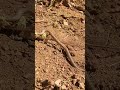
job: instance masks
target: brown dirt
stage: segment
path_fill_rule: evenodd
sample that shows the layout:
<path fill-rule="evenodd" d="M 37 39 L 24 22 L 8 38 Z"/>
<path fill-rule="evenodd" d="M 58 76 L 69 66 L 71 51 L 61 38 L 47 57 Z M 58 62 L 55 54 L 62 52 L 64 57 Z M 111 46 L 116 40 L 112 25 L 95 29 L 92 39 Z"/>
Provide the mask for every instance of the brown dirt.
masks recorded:
<path fill-rule="evenodd" d="M 34 41 L 28 40 L 28 42 L 21 37 L 19 35 L 19 31 L 18 33 L 14 32 L 12 32 L 9 28 L 3 29 L 1 25 L 0 28 L 0 90 L 29 90 L 34 89 L 33 84 L 34 86 L 34 79 L 35 77 L 34 72 L 35 64 L 34 66 L 35 60 L 35 50 L 33 46 L 30 46 L 29 41 L 34 45 Z M 21 0 L 0 0 L 0 16 L 3 15 L 12 16 L 16 13 L 18 9 L 27 6 L 25 7 L 31 6 L 31 4 L 26 2 L 26 3 L 23 4 L 23 2 L 21 2 L 26 0 L 19 1 Z M 29 1 L 32 2 L 32 0 Z"/>
<path fill-rule="evenodd" d="M 57 87 L 63 88 L 63 87 L 69 90 L 84 90 L 83 86 L 85 82 L 85 35 L 86 37 L 86 69 L 91 78 L 91 80 L 97 89 L 98 90 L 115 90 L 113 89 L 119 90 L 120 88 L 119 84 L 120 80 L 120 74 L 119 76 L 120 70 L 119 60 L 120 54 L 120 47 L 119 49 L 120 42 L 118 42 L 120 39 L 119 27 L 120 23 L 119 13 L 119 2 L 113 3 L 113 1 L 107 1 L 99 0 L 91 2 L 86 2 L 86 29 L 85 26 L 85 16 L 81 8 L 84 7 L 85 0 L 67 0 L 61 5 L 59 5 L 60 2 L 50 9 L 48 9 L 46 5 L 49 4 L 50 0 L 45 0 L 43 5 L 37 5 L 37 9 L 35 13 L 35 18 L 38 23 L 35 23 L 35 32 L 40 32 L 43 30 L 48 30 L 54 34 L 61 42 L 67 46 L 75 62 L 81 70 L 78 70 L 70 65 L 68 61 L 67 62 L 67 57 L 61 47 L 54 40 L 49 37 L 47 43 L 41 40 L 37 40 L 33 41 L 28 39 L 24 41 L 23 37 L 20 37 L 19 33 L 7 32 L 0 27 L 0 78 L 1 76 L 0 83 L 0 90 L 28 90 L 32 89 L 41 90 L 49 90 L 59 88 Z M 10 15 L 14 15 L 19 8 L 24 7 L 31 7 L 35 6 L 31 2 L 34 0 L 0 0 L 0 16 L 4 14 Z M 67 7 L 69 2 L 73 2 L 76 6 L 72 7 Z M 55 83 L 60 81 L 61 85 L 55 86 Z M 33 86 L 35 78 L 35 87 Z M 34 49 L 34 42 L 36 47 Z M 83 7 L 77 7 L 81 5 Z M 85 28 L 86 30 L 86 36 L 85 33 Z M 28 83 L 32 81 L 33 83 Z M 35 74 L 34 72 L 35 69 Z"/>
<path fill-rule="evenodd" d="M 114 2 L 111 0 L 97 0 L 95 1 L 87 1 L 86 4 L 86 26 L 86 69 L 90 76 L 96 88 L 96 90 L 120 90 L 120 63 L 119 59 L 120 55 L 120 48 L 119 50 L 120 41 L 119 43 L 120 38 L 119 27 L 120 23 L 120 18 L 118 14 L 119 14 L 120 8 L 120 4 L 117 0 Z"/>
<path fill-rule="evenodd" d="M 52 7 L 52 9 L 48 9 L 47 6 L 43 5 L 39 5 L 37 6 L 36 15 L 36 21 L 43 20 L 38 23 L 35 23 L 35 30 L 36 32 L 40 32 L 43 30 L 48 30 L 52 32 L 61 42 L 67 46 L 75 62 L 81 70 L 78 70 L 70 65 L 68 61 L 67 62 L 67 57 L 64 53 L 61 47 L 52 39 L 48 38 L 49 39 L 47 43 L 44 43 L 44 41 L 41 41 L 35 40 L 35 49 L 34 46 L 34 41 L 30 40 L 24 40 L 23 37 L 20 37 L 19 34 L 11 31 L 9 32 L 3 31 L 2 27 L 1 29 L 0 27 L 0 42 L 1 40 L 0 49 L 1 47 L 0 56 L 0 70 L 0 77 L 3 79 L 0 79 L 0 88 L 3 90 L 30 90 L 34 88 L 37 90 L 51 90 L 52 88 L 58 88 L 58 86 L 56 87 L 55 85 L 56 81 L 57 81 L 61 80 L 61 84 L 60 88 L 66 87 L 66 89 L 73 90 L 84 90 L 85 76 L 85 44 L 85 16 L 83 12 L 78 10 L 74 8 L 67 7 L 64 5 L 59 6 L 59 2 L 56 7 Z M 32 0 L 10 0 L 4 1 L 0 0 L 1 5 L 0 8 L 1 16 L 4 12 L 5 15 L 14 15 L 19 8 L 33 6 Z M 35 87 L 33 87 L 34 83 L 28 83 L 34 81 L 33 69 L 35 69 Z M 84 1 L 80 0 L 80 4 L 82 5 Z M 33 67 L 34 65 L 34 58 L 35 60 L 35 67 Z"/>
<path fill-rule="evenodd" d="M 48 30 L 53 33 L 53 35 L 57 37 L 58 41 L 59 40 L 69 48 L 69 50 L 73 56 L 74 61 L 78 66 L 81 69 L 79 70 L 78 70 L 70 65 L 66 58 L 66 56 L 63 52 L 61 46 L 60 48 L 59 44 L 54 41 L 54 39 L 50 40 L 49 39 L 47 43 L 45 43 L 42 41 L 35 41 L 35 63 L 36 69 L 35 67 L 36 75 L 36 81 L 35 82 L 36 86 L 36 90 L 42 89 L 47 90 L 49 89 L 50 90 L 53 88 L 55 89 L 55 82 L 60 79 L 62 84 L 66 86 L 66 89 L 73 90 L 85 90 L 83 89 L 85 88 L 81 89 L 81 83 L 84 84 L 85 70 L 85 61 L 84 57 L 85 53 L 84 54 L 85 48 L 85 16 L 83 12 L 75 9 L 70 9 L 70 8 L 63 5 L 57 7 L 53 7 L 50 9 L 46 8 L 46 6 L 41 5 L 37 5 L 36 10 L 36 22 L 40 22 L 39 23 L 35 23 L 35 26 L 36 32 L 40 33 L 41 32 L 44 30 Z M 41 85 L 45 83 L 46 81 L 46 85 Z M 75 76 L 75 78 L 71 78 L 74 76 Z"/>

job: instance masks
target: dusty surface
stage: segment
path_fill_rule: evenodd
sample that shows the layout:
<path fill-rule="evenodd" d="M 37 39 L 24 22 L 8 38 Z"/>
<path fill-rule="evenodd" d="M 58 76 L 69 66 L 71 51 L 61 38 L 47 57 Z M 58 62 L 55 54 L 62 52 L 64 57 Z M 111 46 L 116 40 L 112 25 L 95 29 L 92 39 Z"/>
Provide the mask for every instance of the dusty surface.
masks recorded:
<path fill-rule="evenodd" d="M 23 40 L 23 38 L 19 36 L 19 33 L 21 32 L 11 32 L 13 31 L 9 29 L 9 27 L 5 29 L 3 29 L 1 23 L 2 22 L 0 19 L 0 90 L 33 90 L 34 88 L 34 84 L 35 72 L 34 67 L 35 69 L 35 50 L 34 46 L 33 46 L 32 46 L 27 42 L 32 42 L 32 44 L 34 45 L 34 41 L 28 40 Z M 0 3 L 0 16 L 4 15 L 11 16 L 15 14 L 19 8 L 27 6 L 25 7 L 29 6 L 27 5 L 32 6 L 26 2 L 22 2 L 19 0 L 12 0 L 14 1 L 8 0 L 1 0 Z M 21 0 L 24 1 L 26 0 Z M 15 22 L 14 24 L 16 24 Z M 31 0 L 30 1 L 31 3 Z"/>
<path fill-rule="evenodd" d="M 34 88 L 37 90 L 45 90 L 58 89 L 58 87 L 63 89 L 74 90 L 84 90 L 85 70 L 85 16 L 81 8 L 84 7 L 84 0 L 76 0 L 68 2 L 64 2 L 61 6 L 60 3 L 56 3 L 55 7 L 52 6 L 49 10 L 47 7 L 50 1 L 49 0 L 45 0 L 42 6 L 41 4 L 43 1 L 41 0 L 37 6 L 35 16 L 36 16 L 35 31 L 39 33 L 44 30 L 48 30 L 52 32 L 61 42 L 67 46 L 75 62 L 81 70 L 78 70 L 70 65 L 65 54 L 59 44 L 49 37 L 46 37 L 49 39 L 47 43 L 41 40 L 37 40 L 33 41 L 28 39 L 26 40 L 18 34 L 21 32 L 17 32 L 8 31 L 9 29 L 6 31 L 0 27 L 0 78 L 1 76 L 0 83 L 0 90 L 29 90 Z M 120 67 L 119 63 L 120 55 L 120 50 L 119 46 L 120 42 L 118 42 L 120 38 L 119 28 L 120 24 L 119 12 L 120 12 L 119 6 L 120 6 L 119 2 L 114 4 L 112 0 L 106 1 L 100 1 L 86 2 L 86 61 L 86 69 L 91 78 L 91 81 L 98 90 L 120 90 L 119 82 L 120 84 Z M 29 5 L 33 5 L 33 3 L 29 3 L 33 0 L 4 0 L 0 0 L 0 15 L 14 15 L 19 8 L 24 7 L 29 7 Z M 72 7 L 68 7 L 70 2 L 72 2 Z M 35 80 L 35 88 L 34 85 L 34 78 Z M 35 48 L 33 47 L 35 42 Z"/>
<path fill-rule="evenodd" d="M 118 42 L 120 38 L 119 28 L 120 28 L 119 14 L 119 2 L 113 3 L 113 1 L 96 1 L 86 2 L 86 29 L 85 26 L 85 16 L 81 8 L 84 7 L 84 0 L 77 0 L 65 2 L 63 4 L 57 3 L 48 10 L 49 0 L 45 0 L 42 6 L 41 4 L 43 1 L 41 0 L 37 6 L 35 16 L 36 20 L 35 27 L 35 31 L 39 33 L 44 30 L 48 30 L 54 34 L 61 42 L 67 46 L 75 62 L 80 69 L 78 70 L 70 65 L 68 61 L 67 62 L 67 57 L 61 47 L 52 38 L 48 37 L 48 42 L 46 43 L 41 40 L 37 40 L 33 41 L 28 39 L 26 39 L 20 36 L 20 32 L 16 32 L 8 31 L 10 29 L 2 29 L 0 26 L 0 78 L 1 76 L 0 83 L 0 90 L 28 90 L 32 89 L 41 90 L 48 90 L 61 88 L 67 90 L 65 89 L 72 90 L 84 90 L 85 74 L 85 28 L 86 30 L 86 69 L 91 78 L 91 81 L 97 90 L 120 90 L 119 82 L 120 84 L 120 65 L 119 61 L 120 57 L 120 50 L 119 46 L 120 42 Z M 0 15 L 6 14 L 9 15 L 14 15 L 19 8 L 23 7 L 27 7 L 34 4 L 29 0 L 8 0 L 4 1 L 0 0 Z M 71 7 L 68 7 L 70 2 L 72 2 Z M 30 25 L 32 24 L 27 24 Z M 35 42 L 35 47 L 34 45 Z M 34 85 L 35 82 L 35 87 Z"/>
<path fill-rule="evenodd" d="M 84 1 L 80 0 L 77 2 L 74 2 L 77 8 L 77 9 L 73 7 L 67 7 L 64 2 L 64 4 L 59 5 L 59 3 L 54 7 L 50 9 L 47 8 L 47 0 L 45 1 L 43 5 L 37 5 L 36 16 L 36 21 L 39 23 L 35 23 L 35 31 L 39 33 L 43 30 L 48 30 L 52 32 L 61 42 L 67 46 L 73 58 L 75 63 L 77 64 L 80 69 L 78 70 L 70 65 L 68 61 L 67 62 L 67 57 L 63 51 L 63 50 L 54 40 L 47 37 L 49 39 L 47 43 L 41 40 L 40 41 L 36 40 L 35 41 L 35 49 L 34 46 L 34 41 L 24 38 L 20 36 L 20 32 L 17 32 L 9 31 L 9 28 L 7 29 L 0 28 L 0 49 L 1 47 L 0 54 L 0 77 L 3 79 L 0 79 L 0 89 L 3 90 L 30 90 L 34 88 L 37 90 L 48 90 L 61 88 L 67 90 L 65 89 L 74 90 L 84 90 L 85 70 L 85 52 L 84 54 L 85 48 L 85 16 L 79 5 L 82 5 L 84 8 Z M 33 4 L 32 1 L 28 0 L 15 0 L 11 1 L 11 0 L 4 1 L 0 1 L 1 4 L 0 9 L 1 15 L 5 14 L 6 15 L 14 15 L 20 7 L 27 7 Z M 35 88 L 34 85 L 34 79 L 35 81 Z M 79 2 L 78 6 L 77 4 Z M 35 74 L 34 72 L 35 69 Z"/>
<path fill-rule="evenodd" d="M 120 9 L 120 5 L 119 1 L 114 2 L 111 0 L 100 0 L 102 1 L 96 0 L 98 1 L 87 1 L 86 4 L 87 7 L 86 8 L 87 15 L 86 16 L 86 69 L 90 76 L 96 88 L 96 90 L 120 90 L 120 60 L 119 62 L 120 56 L 120 51 L 119 47 L 120 43 L 120 35 L 119 31 L 120 27 L 119 28 L 120 22 L 119 13 Z"/>
<path fill-rule="evenodd" d="M 67 90 L 65 89 L 74 90 L 84 90 L 85 71 L 84 66 L 85 68 L 85 52 L 84 54 L 85 48 L 85 20 L 84 22 L 85 18 L 83 11 L 80 11 L 76 9 L 72 9 L 69 7 L 64 6 L 66 5 L 56 5 L 56 7 L 51 7 L 51 9 L 49 9 L 44 5 L 42 5 L 38 4 L 36 8 L 36 19 L 35 28 L 36 32 L 41 32 L 44 30 L 48 30 L 53 33 L 54 36 L 69 48 L 69 50 L 71 53 L 75 63 L 77 64 L 80 69 L 81 70 L 78 70 L 70 65 L 66 57 L 67 57 L 64 53 L 62 49 L 59 45 L 59 44 L 54 41 L 54 39 L 50 39 L 51 38 L 49 36 L 48 39 L 49 39 L 47 43 L 45 43 L 42 41 L 35 41 L 35 73 L 36 71 L 35 78 L 36 76 L 35 81 L 36 90 L 49 90 L 59 88 L 57 87 Z M 61 83 L 60 85 L 58 84 Z M 57 86 L 56 84 L 57 82 Z"/>

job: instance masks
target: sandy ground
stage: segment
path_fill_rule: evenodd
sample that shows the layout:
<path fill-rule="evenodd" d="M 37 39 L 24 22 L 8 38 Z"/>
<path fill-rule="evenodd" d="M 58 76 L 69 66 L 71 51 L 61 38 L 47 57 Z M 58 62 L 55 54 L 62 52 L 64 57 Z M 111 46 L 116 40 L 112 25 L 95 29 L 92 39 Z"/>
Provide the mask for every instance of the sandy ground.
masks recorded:
<path fill-rule="evenodd" d="M 32 90 L 34 89 L 35 77 L 35 54 L 34 41 L 28 40 L 26 40 L 22 37 L 19 36 L 20 32 L 16 32 L 8 27 L 9 28 L 3 29 L 1 23 L 0 24 L 0 89 L 1 90 Z M 30 3 L 24 2 L 25 0 L 20 1 L 20 0 L 1 0 L 0 3 L 0 16 L 4 15 L 9 16 L 14 16 L 19 8 L 31 6 L 32 9 L 32 7 Z M 31 44 L 28 43 L 31 42 Z M 31 0 L 29 1 L 32 2 Z M 15 23 L 17 23 L 16 21 Z M 12 26 L 12 23 L 11 24 Z M 31 45 L 32 44 L 34 45 Z"/>
<path fill-rule="evenodd" d="M 81 0 L 75 0 L 70 2 L 74 3 L 73 7 L 68 7 L 68 2 L 64 2 L 63 4 L 57 3 L 49 9 L 48 9 L 47 5 L 49 4 L 49 0 L 44 1 L 40 1 L 36 7 L 35 14 L 35 22 L 36 20 L 35 26 L 29 22 L 27 24 L 30 29 L 38 33 L 42 32 L 44 30 L 48 30 L 53 33 L 53 35 L 57 37 L 57 39 L 67 46 L 71 54 L 74 61 L 78 66 L 81 70 L 78 70 L 70 65 L 68 61 L 65 53 L 58 43 L 54 41 L 51 37 L 47 37 L 48 41 L 46 43 L 42 40 L 36 40 L 34 41 L 24 37 L 24 38 L 20 36 L 20 32 L 9 31 L 9 29 L 4 29 L 0 27 L 0 75 L 1 79 L 0 80 L 0 89 L 3 90 L 31 90 L 29 89 L 42 90 L 62 89 L 69 90 L 84 90 L 85 76 L 85 63 L 86 65 L 86 69 L 91 79 L 91 81 L 97 90 L 120 90 L 119 82 L 120 84 L 120 67 L 119 63 L 120 51 L 119 44 L 120 46 L 119 38 L 120 40 L 119 25 L 120 25 L 119 20 L 120 20 L 119 15 L 119 2 L 114 3 L 111 1 L 86 1 L 86 23 L 85 25 L 85 15 L 81 8 L 84 7 L 84 3 L 85 1 Z M 34 7 L 32 0 L 5 0 L 7 1 L 0 0 L 0 15 L 14 15 L 20 7 Z M 85 62 L 85 55 L 87 60 Z M 43 2 L 43 5 L 40 3 Z M 85 46 L 86 43 L 86 48 Z M 86 50 L 86 54 L 85 53 Z"/>
<path fill-rule="evenodd" d="M 83 12 L 84 11 L 79 11 L 75 9 L 70 9 L 70 8 L 63 5 L 57 6 L 58 7 L 53 7 L 50 9 L 46 8 L 46 6 L 38 4 L 36 8 L 36 22 L 40 22 L 39 23 L 35 23 L 35 29 L 38 34 L 44 30 L 48 30 L 53 33 L 54 36 L 64 44 L 67 46 L 70 52 L 71 53 L 75 63 L 77 64 L 80 69 L 81 70 L 78 70 L 70 65 L 68 61 L 67 60 L 66 56 L 63 51 L 59 44 L 54 41 L 54 39 L 50 40 L 49 39 L 47 43 L 45 43 L 42 41 L 35 41 L 35 64 L 36 68 L 35 69 L 36 75 L 35 82 L 36 90 L 42 89 L 45 90 L 49 90 L 53 89 L 60 88 L 63 90 L 65 89 L 74 90 L 84 90 L 85 76 L 85 51 L 85 16 Z M 57 82 L 57 86 L 56 84 Z M 60 82 L 60 86 L 59 84 Z"/>
<path fill-rule="evenodd" d="M 38 4 L 36 8 L 35 17 L 35 19 L 40 23 L 35 23 L 35 32 L 39 33 L 43 30 L 48 30 L 52 32 L 61 42 L 67 46 L 73 58 L 75 63 L 77 64 L 80 69 L 81 70 L 77 70 L 77 69 L 72 67 L 67 60 L 67 55 L 66 57 L 65 53 L 61 47 L 52 39 L 48 37 L 48 41 L 46 44 L 44 41 L 38 40 L 33 41 L 20 36 L 22 32 L 13 31 L 15 30 L 9 31 L 12 30 L 8 28 L 6 29 L 0 28 L 0 49 L 1 47 L 0 54 L 0 68 L 1 66 L 0 75 L 1 79 L 0 80 L 0 89 L 3 90 L 29 90 L 34 88 L 37 90 L 47 90 L 56 89 L 63 88 L 61 89 L 80 90 L 84 90 L 85 74 L 85 58 L 84 60 L 85 52 L 85 42 L 84 44 L 85 38 L 85 16 L 83 12 L 73 8 L 67 7 L 65 5 L 61 5 L 57 4 L 57 6 L 50 9 L 47 8 L 47 2 L 44 2 L 44 5 L 42 5 Z M 33 3 L 32 0 L 31 1 L 25 0 L 17 0 L 9 1 L 11 0 L 3 1 L 1 0 L 0 3 L 1 3 L 0 10 L 0 15 L 12 15 L 14 16 L 18 9 L 22 7 L 33 7 Z M 27 27 L 29 27 L 31 24 L 30 25 L 28 21 Z M 29 28 L 34 30 L 34 26 L 31 28 Z M 34 85 L 35 82 L 35 87 Z"/>

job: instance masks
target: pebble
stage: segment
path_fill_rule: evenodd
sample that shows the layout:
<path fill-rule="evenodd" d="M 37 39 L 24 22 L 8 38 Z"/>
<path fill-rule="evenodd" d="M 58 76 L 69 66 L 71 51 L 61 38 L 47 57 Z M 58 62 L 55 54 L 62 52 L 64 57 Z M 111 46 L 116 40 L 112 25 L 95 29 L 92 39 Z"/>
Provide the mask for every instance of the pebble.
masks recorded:
<path fill-rule="evenodd" d="M 58 87 L 61 87 L 61 79 L 59 79 L 55 81 L 55 85 Z"/>
<path fill-rule="evenodd" d="M 84 83 L 80 83 L 80 88 L 83 89 L 85 88 Z"/>
<path fill-rule="evenodd" d="M 53 51 L 54 55 L 57 55 L 57 52 L 55 51 Z"/>
<path fill-rule="evenodd" d="M 80 87 L 80 81 L 78 79 L 75 84 L 75 86 Z"/>
<path fill-rule="evenodd" d="M 65 20 L 63 20 L 63 24 L 67 26 L 68 26 L 68 22 Z"/>
<path fill-rule="evenodd" d="M 67 90 L 67 87 L 64 85 L 62 85 L 61 88 L 63 90 Z"/>
<path fill-rule="evenodd" d="M 72 51 L 70 52 L 71 56 L 75 56 L 75 52 Z"/>
<path fill-rule="evenodd" d="M 73 85 L 75 85 L 77 81 L 77 79 L 73 79 L 72 82 Z"/>
<path fill-rule="evenodd" d="M 70 77 L 73 79 L 77 79 L 77 75 L 75 74 Z"/>

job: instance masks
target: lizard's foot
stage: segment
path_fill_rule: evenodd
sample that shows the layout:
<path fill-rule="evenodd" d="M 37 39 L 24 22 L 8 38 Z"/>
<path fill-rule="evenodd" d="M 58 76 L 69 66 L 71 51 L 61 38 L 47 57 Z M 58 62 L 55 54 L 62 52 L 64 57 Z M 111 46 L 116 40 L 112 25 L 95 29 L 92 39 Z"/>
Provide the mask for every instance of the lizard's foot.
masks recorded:
<path fill-rule="evenodd" d="M 40 33 L 35 33 L 35 37 L 38 39 L 45 40 L 47 37 L 47 35 L 45 31 L 44 30 Z"/>

